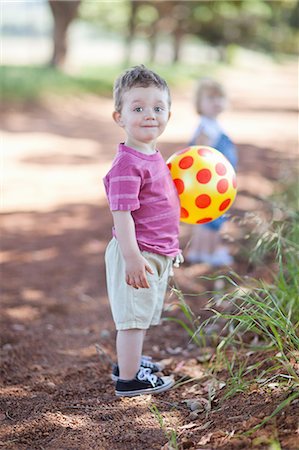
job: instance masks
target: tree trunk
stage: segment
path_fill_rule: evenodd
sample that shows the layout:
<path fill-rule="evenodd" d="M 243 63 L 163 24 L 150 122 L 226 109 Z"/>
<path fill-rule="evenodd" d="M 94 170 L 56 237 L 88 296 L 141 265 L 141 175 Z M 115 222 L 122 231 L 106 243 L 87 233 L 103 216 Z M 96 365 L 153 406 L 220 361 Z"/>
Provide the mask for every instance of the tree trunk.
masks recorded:
<path fill-rule="evenodd" d="M 152 24 L 152 31 L 149 37 L 148 36 L 149 46 L 149 63 L 152 64 L 155 62 L 157 46 L 157 42 L 158 24 L 158 20 Z"/>
<path fill-rule="evenodd" d="M 130 65 L 132 51 L 133 41 L 135 37 L 136 29 L 136 16 L 138 4 L 134 1 L 130 1 L 130 12 L 128 26 L 126 40 L 125 38 L 126 47 L 124 55 L 124 65 L 125 67 Z"/>
<path fill-rule="evenodd" d="M 176 29 L 175 30 L 173 36 L 174 36 L 173 45 L 173 57 L 172 61 L 173 63 L 177 63 L 179 61 L 180 57 L 180 53 L 181 45 L 184 33 L 178 28 Z"/>
<path fill-rule="evenodd" d="M 63 67 L 66 58 L 67 50 L 67 31 L 68 27 L 72 21 L 76 16 L 81 0 L 65 0 L 61 1 L 53 0 L 48 0 L 53 16 L 54 21 L 53 40 L 53 53 L 50 62 L 51 66 L 59 67 Z"/>

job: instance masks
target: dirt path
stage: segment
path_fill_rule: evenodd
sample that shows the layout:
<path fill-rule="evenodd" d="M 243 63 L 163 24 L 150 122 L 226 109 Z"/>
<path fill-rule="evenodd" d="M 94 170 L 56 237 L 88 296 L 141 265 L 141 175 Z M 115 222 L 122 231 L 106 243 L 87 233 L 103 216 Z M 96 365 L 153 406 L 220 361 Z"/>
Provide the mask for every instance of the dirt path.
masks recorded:
<path fill-rule="evenodd" d="M 215 380 L 208 371 L 207 365 L 196 360 L 202 351 L 190 343 L 185 331 L 172 322 L 164 322 L 162 326 L 150 331 L 145 346 L 145 352 L 167 363 L 166 373 L 174 371 L 177 380 L 186 376 L 199 378 L 200 382 L 189 383 L 160 396 L 117 400 L 110 377 L 110 359 L 115 360 L 114 341 L 115 335 L 105 288 L 103 252 L 110 237 L 111 219 L 105 200 L 101 179 L 113 157 L 115 144 L 122 139 L 121 133 L 111 122 L 112 103 L 108 98 L 83 97 L 63 101 L 55 97 L 25 109 L 11 107 L 1 120 L 5 145 L 2 228 L 2 305 L 1 344 L 2 376 L 0 425 L 0 447 L 10 450 L 57 449 L 152 450 L 166 448 L 167 432 L 173 428 L 185 449 L 268 449 L 269 437 L 277 433 L 284 450 L 299 449 L 297 424 L 298 402 L 281 414 L 264 429 L 250 438 L 236 435 L 256 424 L 273 411 L 283 398 L 283 392 L 268 392 L 254 391 L 231 399 L 220 407 L 221 391 L 218 379 L 225 381 L 225 372 Z M 239 192 L 233 213 L 240 218 L 248 211 L 263 212 L 263 198 L 272 194 L 277 182 L 290 176 L 297 158 L 296 99 L 296 66 L 290 65 L 280 67 L 269 64 L 256 70 L 245 68 L 237 73 L 231 70 L 222 75 L 231 94 L 232 108 L 222 119 L 240 149 Z M 192 91 L 175 93 L 172 121 L 159 146 L 166 156 L 185 146 L 197 119 L 192 108 L 191 97 Z M 207 266 L 198 265 L 191 267 L 185 266 L 176 272 L 176 279 L 193 311 L 201 314 L 206 298 L 198 295 L 209 287 L 197 278 L 202 274 L 212 274 Z M 198 395 L 207 398 L 211 385 L 217 393 L 213 409 L 192 419 L 185 401 Z M 251 270 L 238 245 L 234 244 L 238 270 L 244 274 Z M 156 404 L 164 420 L 165 433 L 149 407 Z M 238 243 L 242 238 L 243 230 L 232 224 L 230 231 Z M 190 228 L 182 226 L 182 246 L 187 245 Z M 166 311 L 164 315 L 181 317 L 179 311 Z M 166 300 L 166 307 L 170 307 L 173 297 Z"/>

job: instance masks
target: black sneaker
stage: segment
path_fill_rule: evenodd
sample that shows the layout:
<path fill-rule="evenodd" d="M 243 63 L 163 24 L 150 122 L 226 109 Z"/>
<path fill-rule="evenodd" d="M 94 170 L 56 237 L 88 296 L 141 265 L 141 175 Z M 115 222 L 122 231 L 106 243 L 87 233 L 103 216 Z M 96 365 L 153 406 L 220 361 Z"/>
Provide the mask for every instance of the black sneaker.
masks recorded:
<path fill-rule="evenodd" d="M 118 379 L 116 385 L 116 391 L 115 389 L 116 396 L 122 396 L 131 397 L 140 395 L 161 393 L 171 388 L 174 384 L 174 380 L 171 376 L 167 376 L 159 377 L 153 374 L 149 368 L 140 368 L 134 379 L 130 380 L 124 380 Z"/>
<path fill-rule="evenodd" d="M 164 367 L 161 363 L 156 362 L 152 362 L 152 358 L 148 356 L 142 355 L 141 357 L 140 368 L 147 368 L 151 370 L 154 373 L 162 371 Z M 113 364 L 112 368 L 112 372 L 111 376 L 112 380 L 116 382 L 119 378 L 119 368 L 117 364 Z"/>

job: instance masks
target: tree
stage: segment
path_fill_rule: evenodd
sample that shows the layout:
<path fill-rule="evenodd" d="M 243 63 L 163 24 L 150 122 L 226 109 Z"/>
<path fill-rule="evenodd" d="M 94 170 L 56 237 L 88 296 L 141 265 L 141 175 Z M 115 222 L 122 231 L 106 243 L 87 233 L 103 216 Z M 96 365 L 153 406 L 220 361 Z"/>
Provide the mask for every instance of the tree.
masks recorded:
<path fill-rule="evenodd" d="M 53 16 L 54 21 L 53 40 L 53 52 L 52 57 L 50 61 L 50 65 L 57 67 L 63 67 L 65 61 L 67 50 L 67 30 L 69 26 L 72 21 L 77 15 L 78 10 L 81 0 L 64 0 L 60 1 L 54 0 L 48 0 Z"/>

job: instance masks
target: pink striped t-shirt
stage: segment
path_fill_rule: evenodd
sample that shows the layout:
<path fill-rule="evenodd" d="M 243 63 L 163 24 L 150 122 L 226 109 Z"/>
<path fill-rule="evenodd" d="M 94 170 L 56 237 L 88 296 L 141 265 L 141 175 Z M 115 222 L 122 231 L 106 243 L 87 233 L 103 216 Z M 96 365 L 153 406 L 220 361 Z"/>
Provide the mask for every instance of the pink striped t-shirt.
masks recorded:
<path fill-rule="evenodd" d="M 103 179 L 109 204 L 111 211 L 130 211 L 135 223 L 136 236 L 139 249 L 172 257 L 176 256 L 179 252 L 179 242 L 178 238 L 179 232 L 180 208 L 179 198 L 168 168 L 162 156 L 159 151 L 153 154 L 144 154 L 120 143 L 118 152 L 113 162 L 111 169 Z M 112 233 L 115 237 L 115 229 Z"/>

